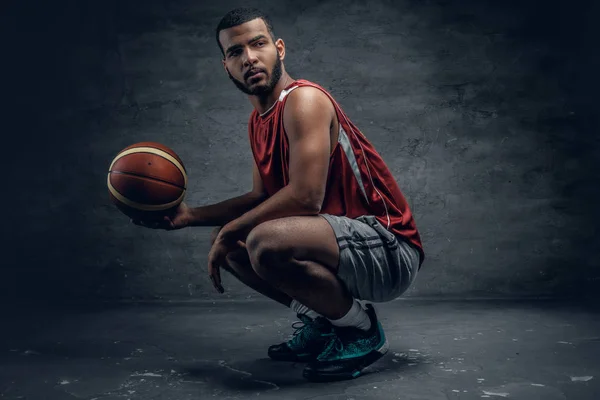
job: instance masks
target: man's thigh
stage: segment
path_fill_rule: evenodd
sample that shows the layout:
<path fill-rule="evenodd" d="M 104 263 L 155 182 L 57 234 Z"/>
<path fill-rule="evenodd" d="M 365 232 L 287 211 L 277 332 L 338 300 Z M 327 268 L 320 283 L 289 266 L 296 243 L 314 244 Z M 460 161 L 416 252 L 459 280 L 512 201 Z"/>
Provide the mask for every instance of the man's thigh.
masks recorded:
<path fill-rule="evenodd" d="M 339 261 L 338 276 L 355 298 L 375 302 L 384 302 L 392 300 L 398 297 L 407 290 L 415 279 L 420 259 L 418 251 L 406 242 L 398 239 L 395 235 L 387 230 L 372 216 L 362 216 L 354 219 L 326 214 L 319 215 L 330 224 L 335 234 L 339 249 Z"/>
<path fill-rule="evenodd" d="M 324 266 L 336 274 L 339 262 L 339 249 L 336 237 L 329 223 L 324 219 L 318 216 L 295 216 L 271 220 L 262 223 L 253 229 L 247 237 L 246 245 L 252 262 L 260 264 L 260 258 L 264 260 L 274 257 L 292 257 L 297 260 L 304 261 L 312 261 Z"/>

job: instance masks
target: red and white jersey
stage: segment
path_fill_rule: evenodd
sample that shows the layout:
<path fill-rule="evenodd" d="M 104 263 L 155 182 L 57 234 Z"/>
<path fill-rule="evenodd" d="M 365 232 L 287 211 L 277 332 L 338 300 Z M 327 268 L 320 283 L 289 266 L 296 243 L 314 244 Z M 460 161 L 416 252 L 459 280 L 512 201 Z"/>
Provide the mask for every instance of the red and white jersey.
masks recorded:
<path fill-rule="evenodd" d="M 270 197 L 289 183 L 289 152 L 288 139 L 284 128 L 283 113 L 288 94 L 298 87 L 307 86 L 318 88 L 328 96 L 334 105 L 339 123 L 339 140 L 331 152 L 325 197 L 320 213 L 354 218 L 364 215 L 372 215 L 392 233 L 403 238 L 415 246 L 421 254 L 421 265 L 424 259 L 424 251 L 416 224 L 407 202 L 391 172 L 373 146 L 362 133 L 349 119 L 331 95 L 322 87 L 306 80 L 296 80 L 282 91 L 278 100 L 269 112 L 262 116 L 255 110 L 251 114 L 249 122 L 249 136 L 251 148 L 267 194 Z"/>

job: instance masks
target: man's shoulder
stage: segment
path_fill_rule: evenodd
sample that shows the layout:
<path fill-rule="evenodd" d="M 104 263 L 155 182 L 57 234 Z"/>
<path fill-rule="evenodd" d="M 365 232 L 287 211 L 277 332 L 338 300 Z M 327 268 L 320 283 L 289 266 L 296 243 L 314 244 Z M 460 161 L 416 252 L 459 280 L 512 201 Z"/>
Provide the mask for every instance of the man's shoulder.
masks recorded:
<path fill-rule="evenodd" d="M 318 83 L 304 79 L 296 79 L 294 83 L 289 86 L 292 87 L 297 87 L 297 89 L 312 88 L 317 90 L 326 91 L 326 89 Z"/>
<path fill-rule="evenodd" d="M 300 84 L 293 90 L 287 95 L 287 102 L 289 103 L 298 104 L 306 102 L 315 102 L 321 105 L 325 105 L 330 102 L 329 96 L 326 90 L 320 86 L 315 84 L 309 81 L 310 85 L 304 84 Z"/>

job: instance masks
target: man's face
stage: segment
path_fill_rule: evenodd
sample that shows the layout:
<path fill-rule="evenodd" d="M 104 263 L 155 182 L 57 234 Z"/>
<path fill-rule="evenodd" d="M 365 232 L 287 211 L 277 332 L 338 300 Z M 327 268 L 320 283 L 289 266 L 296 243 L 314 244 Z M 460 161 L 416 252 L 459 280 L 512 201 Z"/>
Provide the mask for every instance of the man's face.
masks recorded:
<path fill-rule="evenodd" d="M 257 96 L 265 96 L 271 93 L 282 75 L 282 61 L 278 52 L 278 47 L 283 48 L 283 42 L 279 39 L 276 46 L 273 42 L 263 19 L 258 18 L 235 27 L 229 28 L 220 32 L 219 38 L 225 52 L 223 63 L 231 80 L 245 94 Z"/>

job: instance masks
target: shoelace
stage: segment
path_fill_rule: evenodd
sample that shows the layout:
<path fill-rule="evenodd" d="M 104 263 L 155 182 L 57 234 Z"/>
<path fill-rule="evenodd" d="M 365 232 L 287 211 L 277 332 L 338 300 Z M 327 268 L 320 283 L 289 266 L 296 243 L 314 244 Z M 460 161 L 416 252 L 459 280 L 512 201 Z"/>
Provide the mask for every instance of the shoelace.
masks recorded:
<path fill-rule="evenodd" d="M 303 321 L 296 321 L 292 323 L 292 328 L 296 330 L 294 332 L 293 334 L 294 336 L 298 334 L 307 326 Z M 298 325 L 299 324 L 301 325 Z"/>
<path fill-rule="evenodd" d="M 295 343 L 299 340 L 300 336 L 303 331 L 308 325 L 306 324 L 302 321 L 294 321 L 296 322 L 292 323 L 292 327 L 294 330 L 291 339 L 292 342 Z"/>

